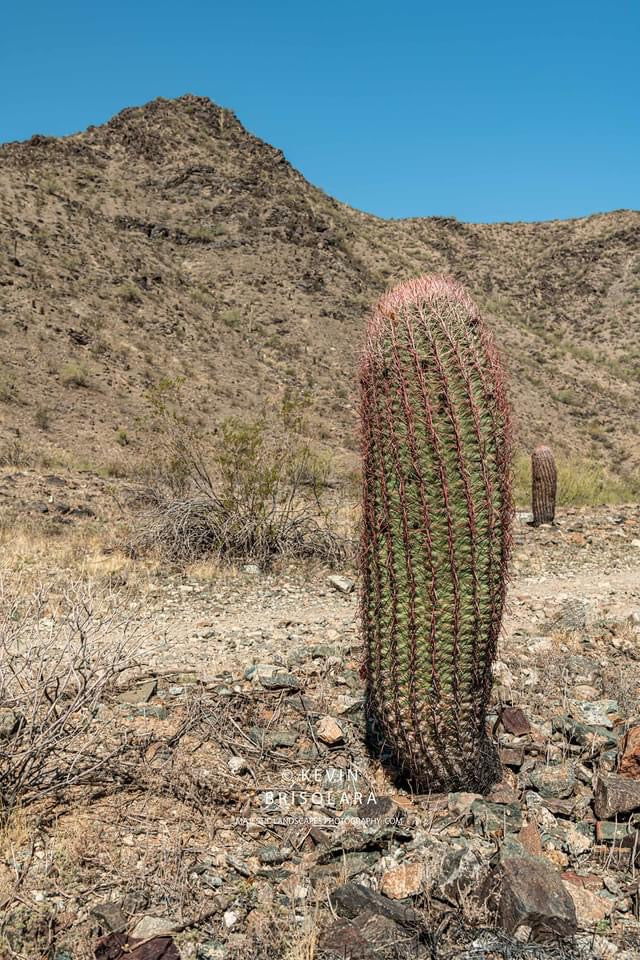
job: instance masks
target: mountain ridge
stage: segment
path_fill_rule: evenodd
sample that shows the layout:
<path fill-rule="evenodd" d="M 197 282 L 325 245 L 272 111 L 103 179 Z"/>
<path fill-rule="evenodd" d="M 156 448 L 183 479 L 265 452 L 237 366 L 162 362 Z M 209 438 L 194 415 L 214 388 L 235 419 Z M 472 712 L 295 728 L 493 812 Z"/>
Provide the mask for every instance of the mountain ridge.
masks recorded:
<path fill-rule="evenodd" d="M 234 113 L 202 97 L 189 95 L 124 109 L 105 124 L 60 138 L 40 136 L 0 145 L 0 407 L 0 444 L 18 433 L 26 446 L 45 457 L 98 465 L 143 454 L 147 434 L 140 417 L 148 390 L 161 379 L 183 377 L 192 417 L 211 425 L 227 414 L 257 415 L 290 388 L 309 397 L 311 428 L 320 443 L 352 463 L 355 446 L 356 363 L 368 309 L 385 287 L 419 273 L 445 272 L 467 285 L 493 328 L 509 369 L 518 440 L 523 449 L 542 439 L 568 455 L 589 456 L 617 472 L 637 469 L 640 457 L 637 423 L 640 364 L 640 212 L 624 209 L 563 221 L 472 224 L 445 217 L 386 219 L 351 208 L 308 183 L 279 150 L 246 131 Z"/>

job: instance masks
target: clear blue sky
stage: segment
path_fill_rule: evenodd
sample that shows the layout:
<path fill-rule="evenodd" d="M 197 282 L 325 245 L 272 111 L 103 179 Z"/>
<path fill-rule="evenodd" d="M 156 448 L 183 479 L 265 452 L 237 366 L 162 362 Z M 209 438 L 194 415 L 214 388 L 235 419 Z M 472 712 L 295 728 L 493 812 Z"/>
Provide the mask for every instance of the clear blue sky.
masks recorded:
<path fill-rule="evenodd" d="M 640 208 L 640 0 L 508 0 L 463 2 L 330 0 L 316 2 L 186 0 L 170 4 L 162 0 L 109 0 L 103 3 L 74 0 L 6 0 L 0 20 L 0 141 L 28 138 L 34 133 L 65 134 L 105 121 L 118 110 L 156 98 L 197 92 L 233 110 L 252 132 L 284 150 L 288 159 L 311 181 L 350 205 L 388 217 L 450 215 L 469 221 L 532 220 L 572 217 L 623 207 Z"/>

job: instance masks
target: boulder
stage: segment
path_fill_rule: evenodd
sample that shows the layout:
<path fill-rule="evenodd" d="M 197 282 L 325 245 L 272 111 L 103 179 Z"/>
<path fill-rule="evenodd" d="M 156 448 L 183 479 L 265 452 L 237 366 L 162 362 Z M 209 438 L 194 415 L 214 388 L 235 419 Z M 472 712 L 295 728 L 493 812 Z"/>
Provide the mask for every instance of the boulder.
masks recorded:
<path fill-rule="evenodd" d="M 500 891 L 498 897 L 498 923 L 507 934 L 514 936 L 521 927 L 529 927 L 531 939 L 541 941 L 572 936 L 577 931 L 577 920 L 575 906 L 558 873 L 542 859 L 526 856 L 507 856 L 502 859 L 500 870 Z"/>

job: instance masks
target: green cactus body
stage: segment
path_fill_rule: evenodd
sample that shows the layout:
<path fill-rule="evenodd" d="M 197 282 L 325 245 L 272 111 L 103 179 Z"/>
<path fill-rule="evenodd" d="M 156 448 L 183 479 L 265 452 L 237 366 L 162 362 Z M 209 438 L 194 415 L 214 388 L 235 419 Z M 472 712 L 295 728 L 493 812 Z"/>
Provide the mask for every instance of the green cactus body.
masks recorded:
<path fill-rule="evenodd" d="M 496 752 L 485 730 L 493 658 L 502 619 L 512 513 L 510 478 L 510 420 L 500 365 L 489 335 L 471 300 L 457 282 L 437 275 L 404 283 L 381 298 L 369 323 L 360 377 L 363 460 L 362 588 L 361 611 L 364 640 L 369 733 L 378 748 L 401 769 L 417 790 L 485 790 L 495 779 L 499 769 Z"/>

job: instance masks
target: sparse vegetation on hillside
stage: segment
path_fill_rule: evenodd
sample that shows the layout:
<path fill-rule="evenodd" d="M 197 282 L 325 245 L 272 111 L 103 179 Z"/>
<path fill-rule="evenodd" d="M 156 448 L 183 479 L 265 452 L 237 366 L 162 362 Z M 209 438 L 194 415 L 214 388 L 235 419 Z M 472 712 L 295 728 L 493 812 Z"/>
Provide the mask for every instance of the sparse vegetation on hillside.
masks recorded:
<path fill-rule="evenodd" d="M 276 150 L 246 132 L 233 114 L 202 98 L 189 96 L 124 111 L 108 123 L 65 139 L 41 138 L 0 147 L 0 256 L 3 368 L 0 374 L 1 441 L 16 428 L 36 458 L 59 452 L 103 466 L 120 455 L 117 429 L 135 420 L 149 385 L 168 371 L 171 377 L 188 376 L 190 413 L 208 410 L 213 418 L 257 419 L 266 403 L 273 407 L 287 384 L 310 385 L 307 418 L 317 436 L 353 469 L 357 444 L 354 410 L 355 370 L 366 312 L 386 284 L 424 273 L 447 272 L 465 283 L 487 314 L 509 366 L 519 445 L 529 450 L 540 436 L 557 436 L 558 453 L 602 462 L 612 474 L 640 463 L 637 416 L 640 400 L 634 344 L 640 324 L 637 274 L 640 214 L 626 211 L 566 222 L 478 225 L 440 217 L 388 222 L 348 208 L 307 183 Z M 57 411 L 46 431 L 37 426 L 34 414 L 38 406 Z M 608 433 L 592 430 L 605 405 Z"/>

